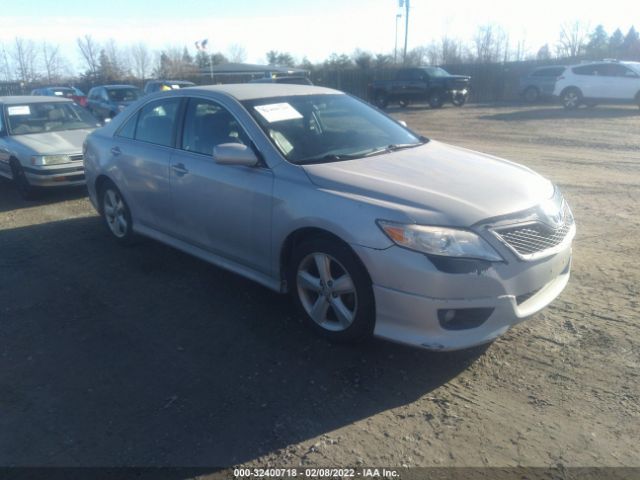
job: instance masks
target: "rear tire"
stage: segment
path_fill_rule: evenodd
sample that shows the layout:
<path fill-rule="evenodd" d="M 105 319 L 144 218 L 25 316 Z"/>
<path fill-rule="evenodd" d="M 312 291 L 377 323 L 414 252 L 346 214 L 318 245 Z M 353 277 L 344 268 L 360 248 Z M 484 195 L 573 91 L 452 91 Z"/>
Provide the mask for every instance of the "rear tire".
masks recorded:
<path fill-rule="evenodd" d="M 305 323 L 317 333 L 331 341 L 342 342 L 360 341 L 372 337 L 375 324 L 375 305 L 371 280 L 365 268 L 357 257 L 347 246 L 336 240 L 324 237 L 319 237 L 302 242 L 294 250 L 288 270 L 289 283 L 294 302 L 305 319 Z"/>
<path fill-rule="evenodd" d="M 578 108 L 582 102 L 583 98 L 582 94 L 579 89 L 572 87 L 567 89 L 562 93 L 561 97 L 562 103 L 564 108 L 568 110 L 574 110 Z"/>
<path fill-rule="evenodd" d="M 113 237 L 121 244 L 130 244 L 134 241 L 133 225 L 130 210 L 124 198 L 118 188 L 110 181 L 105 181 L 100 187 L 98 192 L 100 205 L 100 210 L 104 224 Z"/>
<path fill-rule="evenodd" d="M 10 160 L 10 164 L 13 180 L 18 192 L 23 199 L 28 200 L 33 200 L 36 196 L 37 191 L 35 187 L 31 185 L 25 175 L 24 170 L 16 158 Z"/>

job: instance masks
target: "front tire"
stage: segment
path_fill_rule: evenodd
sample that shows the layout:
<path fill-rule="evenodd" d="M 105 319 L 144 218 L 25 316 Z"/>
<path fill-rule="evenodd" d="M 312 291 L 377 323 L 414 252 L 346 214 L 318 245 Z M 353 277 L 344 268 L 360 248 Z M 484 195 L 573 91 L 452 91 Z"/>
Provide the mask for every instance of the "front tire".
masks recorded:
<path fill-rule="evenodd" d="M 26 200 L 33 200 L 36 196 L 36 189 L 31 185 L 26 177 L 24 170 L 20 164 L 15 158 L 10 161 L 10 166 L 14 183 L 21 197 Z"/>
<path fill-rule="evenodd" d="M 112 182 L 108 181 L 99 189 L 100 209 L 104 223 L 108 230 L 117 241 L 123 244 L 129 244 L 134 240 L 133 225 L 130 210 L 120 191 Z"/>
<path fill-rule="evenodd" d="M 315 238 L 298 245 L 293 253 L 289 270 L 289 283 L 294 301 L 305 319 L 305 323 L 320 335 L 332 341 L 343 342 L 363 340 L 372 336 L 375 323 L 375 305 L 371 281 L 365 267 L 350 249 L 339 241 L 328 238 Z"/>
<path fill-rule="evenodd" d="M 467 95 L 461 94 L 460 93 L 453 96 L 452 100 L 452 104 L 457 107 L 461 107 L 465 104 L 467 99 Z"/>
<path fill-rule="evenodd" d="M 574 110 L 578 108 L 582 102 L 583 98 L 582 93 L 576 88 L 568 88 L 563 92 L 561 97 L 562 101 L 563 107 L 568 110 Z"/>
<path fill-rule="evenodd" d="M 429 96 L 429 104 L 431 108 L 440 108 L 443 106 L 444 102 L 444 98 L 442 93 L 438 90 L 431 92 Z"/>

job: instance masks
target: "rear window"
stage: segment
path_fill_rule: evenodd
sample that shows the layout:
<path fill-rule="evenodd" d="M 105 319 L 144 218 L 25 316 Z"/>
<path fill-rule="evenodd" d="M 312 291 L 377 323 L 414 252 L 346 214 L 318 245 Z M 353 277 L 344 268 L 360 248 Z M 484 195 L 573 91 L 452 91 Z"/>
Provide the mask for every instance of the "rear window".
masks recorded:
<path fill-rule="evenodd" d="M 140 96 L 140 90 L 133 88 L 121 88 L 117 89 L 107 89 L 107 94 L 110 100 L 117 102 L 129 102 L 137 100 Z"/>

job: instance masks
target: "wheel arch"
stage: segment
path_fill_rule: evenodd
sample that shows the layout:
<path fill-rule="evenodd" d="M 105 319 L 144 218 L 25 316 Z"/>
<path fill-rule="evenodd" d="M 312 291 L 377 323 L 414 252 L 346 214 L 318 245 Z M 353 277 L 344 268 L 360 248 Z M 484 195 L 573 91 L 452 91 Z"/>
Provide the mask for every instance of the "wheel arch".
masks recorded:
<path fill-rule="evenodd" d="M 370 275 L 366 266 L 362 260 L 349 244 L 338 235 L 330 231 L 323 228 L 306 226 L 299 228 L 289 233 L 281 245 L 279 258 L 280 274 L 284 292 L 289 291 L 288 286 L 287 277 L 290 264 L 296 246 L 311 239 L 322 238 L 329 239 L 340 244 L 349 250 L 357 261 L 361 264 L 369 279 L 371 281 Z"/>

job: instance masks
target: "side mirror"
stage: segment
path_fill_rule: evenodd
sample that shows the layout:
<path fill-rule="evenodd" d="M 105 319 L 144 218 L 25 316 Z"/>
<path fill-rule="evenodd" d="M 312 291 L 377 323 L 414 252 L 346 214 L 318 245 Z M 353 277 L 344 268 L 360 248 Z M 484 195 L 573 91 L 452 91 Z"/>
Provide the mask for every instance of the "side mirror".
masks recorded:
<path fill-rule="evenodd" d="M 398 123 L 403 126 L 403 127 L 408 128 L 408 127 L 407 123 L 403 120 L 398 120 Z"/>
<path fill-rule="evenodd" d="M 259 161 L 257 156 L 251 148 L 243 144 L 235 143 L 217 144 L 213 150 L 213 158 L 216 163 L 223 165 L 239 165 L 253 167 L 257 165 Z"/>

